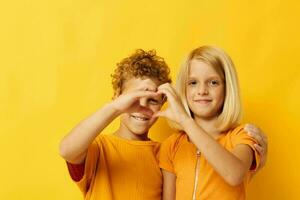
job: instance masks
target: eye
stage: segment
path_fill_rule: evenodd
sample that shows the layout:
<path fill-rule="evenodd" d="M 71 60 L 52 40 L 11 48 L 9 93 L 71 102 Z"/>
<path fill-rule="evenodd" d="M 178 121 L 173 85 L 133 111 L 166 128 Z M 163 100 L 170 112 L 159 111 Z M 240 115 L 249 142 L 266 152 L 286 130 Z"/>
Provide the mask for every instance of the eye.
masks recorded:
<path fill-rule="evenodd" d="M 148 103 L 152 105 L 159 105 L 160 103 L 158 100 L 154 99 L 148 99 Z"/>
<path fill-rule="evenodd" d="M 188 85 L 196 85 L 197 83 L 198 82 L 194 80 L 190 80 L 189 82 L 188 80 Z"/>
<path fill-rule="evenodd" d="M 209 83 L 210 86 L 214 87 L 220 85 L 220 81 L 216 80 L 210 80 Z"/>

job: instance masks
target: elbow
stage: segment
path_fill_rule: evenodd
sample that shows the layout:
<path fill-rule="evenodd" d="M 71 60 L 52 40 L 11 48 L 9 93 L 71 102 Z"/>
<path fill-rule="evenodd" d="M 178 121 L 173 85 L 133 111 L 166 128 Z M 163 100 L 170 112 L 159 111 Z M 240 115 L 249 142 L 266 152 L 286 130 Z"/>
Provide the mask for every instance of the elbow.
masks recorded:
<path fill-rule="evenodd" d="M 79 152 L 77 151 L 75 152 L 72 147 L 71 149 L 72 146 L 69 145 L 63 141 L 62 141 L 59 146 L 59 155 L 66 161 L 70 163 L 76 164 L 80 164 L 84 161 L 86 156 L 86 152 Z"/>
<path fill-rule="evenodd" d="M 243 169 L 239 169 L 241 170 L 237 170 L 229 174 L 225 179 L 225 180 L 229 185 L 233 186 L 237 186 L 243 183 L 244 181 L 245 176 L 247 172 L 247 170 Z"/>
<path fill-rule="evenodd" d="M 63 146 L 62 141 L 59 146 L 59 155 L 63 158 L 67 157 L 66 156 L 66 148 Z"/>
<path fill-rule="evenodd" d="M 69 160 L 69 156 L 70 158 L 68 151 L 67 145 L 62 141 L 59 146 L 59 154 L 63 159 L 68 160 Z"/>
<path fill-rule="evenodd" d="M 234 187 L 239 185 L 243 183 L 244 179 L 244 176 L 233 175 L 235 176 L 230 176 L 225 179 L 225 180 L 229 185 Z"/>

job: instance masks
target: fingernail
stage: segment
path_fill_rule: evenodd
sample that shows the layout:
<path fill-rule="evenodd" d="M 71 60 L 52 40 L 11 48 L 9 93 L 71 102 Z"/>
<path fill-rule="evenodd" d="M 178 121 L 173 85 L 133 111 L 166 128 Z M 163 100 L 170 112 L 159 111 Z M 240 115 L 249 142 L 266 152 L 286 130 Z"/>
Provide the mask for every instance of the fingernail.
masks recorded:
<path fill-rule="evenodd" d="M 248 133 L 247 131 L 248 135 L 253 136 L 253 133 L 249 131 Z"/>

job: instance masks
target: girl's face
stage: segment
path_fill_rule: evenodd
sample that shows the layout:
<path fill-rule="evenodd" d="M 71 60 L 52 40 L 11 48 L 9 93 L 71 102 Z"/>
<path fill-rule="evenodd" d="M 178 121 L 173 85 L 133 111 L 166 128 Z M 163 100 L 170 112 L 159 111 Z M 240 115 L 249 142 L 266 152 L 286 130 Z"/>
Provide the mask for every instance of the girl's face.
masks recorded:
<path fill-rule="evenodd" d="M 212 119 L 218 116 L 222 109 L 224 101 L 225 95 L 225 85 L 224 81 L 221 77 L 213 67 L 199 60 L 194 59 L 191 60 L 186 88 L 186 92 L 187 100 L 189 107 L 193 114 L 195 119 L 199 118 L 202 119 Z"/>

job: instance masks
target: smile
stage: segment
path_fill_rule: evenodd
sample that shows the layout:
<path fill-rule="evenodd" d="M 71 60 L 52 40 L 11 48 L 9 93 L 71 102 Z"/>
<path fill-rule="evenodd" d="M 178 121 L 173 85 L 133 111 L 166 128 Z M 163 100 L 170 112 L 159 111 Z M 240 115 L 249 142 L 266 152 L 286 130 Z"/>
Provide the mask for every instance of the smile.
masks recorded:
<path fill-rule="evenodd" d="M 213 101 L 209 99 L 200 99 L 198 100 L 194 100 L 194 102 L 202 104 L 207 104 Z"/>
<path fill-rule="evenodd" d="M 132 115 L 130 116 L 139 121 L 147 121 L 151 118 L 147 117 L 141 116 Z"/>

